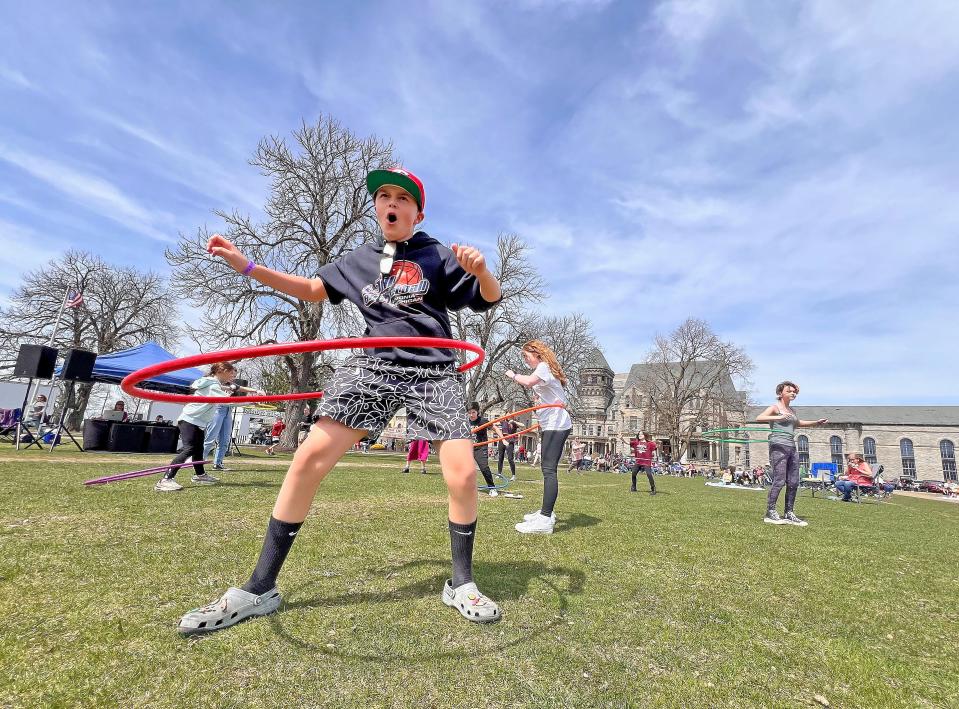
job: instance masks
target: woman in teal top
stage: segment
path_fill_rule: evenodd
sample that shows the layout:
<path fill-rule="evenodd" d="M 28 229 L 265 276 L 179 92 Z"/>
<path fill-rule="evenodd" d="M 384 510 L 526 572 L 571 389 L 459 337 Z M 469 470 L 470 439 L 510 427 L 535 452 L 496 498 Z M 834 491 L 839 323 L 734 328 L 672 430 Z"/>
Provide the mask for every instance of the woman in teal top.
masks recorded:
<path fill-rule="evenodd" d="M 794 514 L 793 508 L 799 485 L 800 476 L 794 430 L 798 427 L 806 427 L 825 424 L 827 420 L 808 421 L 800 420 L 790 405 L 799 393 L 799 385 L 785 380 L 776 386 L 777 401 L 755 418 L 757 422 L 770 424 L 769 445 L 769 454 L 773 482 L 767 497 L 767 511 L 763 521 L 773 524 L 790 524 L 807 527 L 807 523 Z M 786 489 L 784 514 L 781 518 L 776 509 L 779 493 L 785 485 Z"/>
<path fill-rule="evenodd" d="M 202 464 L 204 448 L 205 430 L 211 423 L 215 415 L 216 405 L 208 403 L 191 403 L 185 405 L 177 421 L 180 434 L 181 447 L 170 465 L 177 466 L 192 458 L 195 473 L 192 477 L 193 483 L 210 485 L 219 482 L 218 478 L 206 473 Z M 237 373 L 234 365 L 228 362 L 218 362 L 211 366 L 210 375 L 196 380 L 189 387 L 198 394 L 204 396 L 226 397 L 231 395 L 235 388 L 233 381 Z M 180 467 L 173 467 L 155 484 L 154 490 L 158 492 L 170 492 L 182 490 L 182 486 L 174 479 Z"/>

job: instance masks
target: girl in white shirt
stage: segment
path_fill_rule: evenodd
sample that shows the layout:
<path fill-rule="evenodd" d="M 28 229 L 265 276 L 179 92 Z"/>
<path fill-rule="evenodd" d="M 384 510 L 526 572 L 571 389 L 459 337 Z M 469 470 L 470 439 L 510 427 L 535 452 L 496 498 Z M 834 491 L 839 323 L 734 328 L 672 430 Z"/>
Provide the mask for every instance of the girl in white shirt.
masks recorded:
<path fill-rule="evenodd" d="M 540 510 L 525 516 L 524 521 L 516 525 L 517 532 L 525 533 L 552 534 L 555 523 L 554 507 L 558 494 L 557 467 L 572 426 L 571 418 L 566 408 L 547 408 L 538 411 L 541 439 L 540 445 L 544 486 L 543 502 Z M 567 404 L 565 388 L 567 381 L 566 377 L 557 361 L 555 353 L 544 343 L 535 339 L 522 346 L 523 361 L 534 371 L 529 375 L 520 375 L 511 370 L 506 370 L 506 376 L 523 386 L 532 388 L 541 404 Z"/>

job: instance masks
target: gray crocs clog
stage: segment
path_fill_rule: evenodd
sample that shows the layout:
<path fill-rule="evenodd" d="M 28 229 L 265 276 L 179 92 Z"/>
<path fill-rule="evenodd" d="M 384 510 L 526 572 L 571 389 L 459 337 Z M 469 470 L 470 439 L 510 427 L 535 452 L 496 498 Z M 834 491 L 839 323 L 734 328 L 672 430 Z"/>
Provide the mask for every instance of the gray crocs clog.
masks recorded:
<path fill-rule="evenodd" d="M 466 583 L 454 589 L 450 579 L 446 579 L 442 595 L 443 603 L 458 610 L 464 617 L 473 622 L 482 623 L 488 623 L 500 620 L 502 616 L 500 609 L 496 603 L 481 593 L 474 582 Z"/>
<path fill-rule="evenodd" d="M 229 627 L 249 617 L 266 615 L 277 610 L 282 600 L 278 590 L 274 588 L 259 596 L 235 587 L 230 587 L 219 599 L 201 608 L 192 610 L 181 618 L 177 630 L 181 635 L 192 635 L 212 632 Z"/>

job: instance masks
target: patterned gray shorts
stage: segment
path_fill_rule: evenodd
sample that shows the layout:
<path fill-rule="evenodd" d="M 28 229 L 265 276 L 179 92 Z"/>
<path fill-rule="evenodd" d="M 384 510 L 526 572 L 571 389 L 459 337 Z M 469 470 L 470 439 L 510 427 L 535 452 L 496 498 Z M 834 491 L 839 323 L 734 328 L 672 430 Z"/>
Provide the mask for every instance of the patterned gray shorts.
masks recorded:
<path fill-rule="evenodd" d="M 473 438 L 465 407 L 463 377 L 452 364 L 449 368 L 434 368 L 397 365 L 378 358 L 365 355 L 355 355 L 348 358 L 336 371 L 325 389 L 316 414 L 328 417 L 353 429 L 369 431 L 369 437 L 375 440 L 382 432 L 399 409 L 405 407 L 407 415 L 407 437 L 436 441 Z"/>

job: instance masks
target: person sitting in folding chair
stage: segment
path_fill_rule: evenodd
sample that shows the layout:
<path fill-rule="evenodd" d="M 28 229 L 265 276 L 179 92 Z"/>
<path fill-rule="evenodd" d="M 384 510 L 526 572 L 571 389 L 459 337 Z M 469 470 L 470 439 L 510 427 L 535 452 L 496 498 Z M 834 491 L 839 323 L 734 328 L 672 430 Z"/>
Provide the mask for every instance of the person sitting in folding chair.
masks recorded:
<path fill-rule="evenodd" d="M 835 484 L 836 489 L 843 494 L 842 502 L 852 502 L 852 493 L 863 490 L 879 492 L 879 484 L 870 464 L 866 462 L 861 453 L 850 453 L 847 457 L 847 468 L 845 474 L 838 479 Z M 892 484 L 882 482 L 882 492 L 886 495 L 891 494 Z"/>

